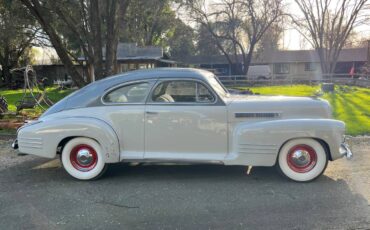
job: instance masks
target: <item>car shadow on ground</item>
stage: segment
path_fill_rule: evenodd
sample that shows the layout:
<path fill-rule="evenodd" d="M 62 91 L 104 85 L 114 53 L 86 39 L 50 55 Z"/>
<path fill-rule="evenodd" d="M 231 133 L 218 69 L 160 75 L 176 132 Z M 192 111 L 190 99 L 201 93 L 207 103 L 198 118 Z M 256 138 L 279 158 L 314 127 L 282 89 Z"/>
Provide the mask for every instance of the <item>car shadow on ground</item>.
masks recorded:
<path fill-rule="evenodd" d="M 205 180 L 210 181 L 214 180 L 216 181 L 221 179 L 236 180 L 248 178 L 254 180 L 258 180 L 263 178 L 276 180 L 285 180 L 285 178 L 281 177 L 275 168 L 276 167 L 253 167 L 250 174 L 248 175 L 246 166 L 230 166 L 207 164 L 177 164 L 165 163 L 151 164 L 144 163 L 136 165 L 134 164 L 121 163 L 110 165 L 103 179 L 109 178 L 113 180 L 131 177 L 146 177 L 152 180 L 164 180 L 168 179 L 189 180 Z"/>

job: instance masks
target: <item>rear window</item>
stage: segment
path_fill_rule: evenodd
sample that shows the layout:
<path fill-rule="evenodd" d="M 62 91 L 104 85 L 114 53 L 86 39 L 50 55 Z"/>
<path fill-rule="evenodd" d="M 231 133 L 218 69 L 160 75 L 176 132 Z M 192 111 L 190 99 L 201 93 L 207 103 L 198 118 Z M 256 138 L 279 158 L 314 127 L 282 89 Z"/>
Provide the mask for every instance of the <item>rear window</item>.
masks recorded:
<path fill-rule="evenodd" d="M 115 89 L 104 96 L 103 101 L 106 103 L 144 103 L 148 94 L 149 90 L 149 83 L 145 82 L 140 82 L 142 83 L 137 83 L 123 86 L 116 89 Z"/>

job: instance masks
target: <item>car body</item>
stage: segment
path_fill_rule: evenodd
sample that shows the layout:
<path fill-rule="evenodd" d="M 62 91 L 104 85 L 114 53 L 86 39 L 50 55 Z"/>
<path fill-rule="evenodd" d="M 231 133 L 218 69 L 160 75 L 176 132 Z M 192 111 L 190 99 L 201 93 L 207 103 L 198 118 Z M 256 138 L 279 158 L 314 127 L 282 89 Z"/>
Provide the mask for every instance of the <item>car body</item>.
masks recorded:
<path fill-rule="evenodd" d="M 148 70 L 142 70 L 125 73 L 94 82 L 68 96 L 50 108 L 36 121 L 26 124 L 18 130 L 17 140 L 13 145 L 16 149 L 19 145 L 20 152 L 53 159 L 57 154 L 61 154 L 62 163 L 67 172 L 77 179 L 87 180 L 100 176 L 108 163 L 125 162 L 173 162 L 214 163 L 228 165 L 263 166 L 273 166 L 277 164 L 283 173 L 291 179 L 298 181 L 310 181 L 319 176 L 324 170 L 328 161 L 351 155 L 350 151 L 343 141 L 345 126 L 343 122 L 331 119 L 331 110 L 328 102 L 316 98 L 248 95 L 230 95 L 214 75 L 208 71 L 186 68 L 160 68 Z M 294 171 L 290 176 L 288 170 Z M 283 150 L 291 145 L 290 149 Z"/>

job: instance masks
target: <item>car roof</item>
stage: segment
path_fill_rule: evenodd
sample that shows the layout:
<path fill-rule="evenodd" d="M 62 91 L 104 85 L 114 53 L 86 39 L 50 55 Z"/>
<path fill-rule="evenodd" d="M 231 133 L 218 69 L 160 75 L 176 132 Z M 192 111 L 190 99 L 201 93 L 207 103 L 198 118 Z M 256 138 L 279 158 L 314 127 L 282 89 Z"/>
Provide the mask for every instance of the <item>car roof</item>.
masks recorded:
<path fill-rule="evenodd" d="M 105 85 L 110 82 L 114 85 L 118 83 L 122 83 L 130 81 L 142 80 L 156 78 L 193 78 L 203 80 L 214 75 L 211 72 L 204 70 L 192 68 L 170 68 L 158 68 L 146 69 L 136 70 L 132 71 L 111 76 L 98 81 L 94 82 L 94 84 Z"/>
<path fill-rule="evenodd" d="M 109 89 L 118 85 L 128 82 L 150 79 L 180 78 L 189 79 L 195 79 L 204 81 L 208 83 L 208 78 L 214 77 L 214 74 L 208 71 L 198 69 L 190 68 L 152 68 L 154 69 L 137 70 L 119 74 L 96 81 L 86 86 L 65 98 L 60 102 L 58 106 L 54 106 L 54 110 L 82 107 L 99 103 L 101 96 Z"/>

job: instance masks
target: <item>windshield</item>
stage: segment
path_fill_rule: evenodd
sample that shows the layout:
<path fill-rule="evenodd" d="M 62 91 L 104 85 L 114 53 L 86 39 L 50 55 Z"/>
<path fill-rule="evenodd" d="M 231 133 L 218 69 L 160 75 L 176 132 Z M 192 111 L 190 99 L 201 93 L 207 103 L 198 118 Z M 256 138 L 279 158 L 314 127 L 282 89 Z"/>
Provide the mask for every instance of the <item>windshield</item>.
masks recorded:
<path fill-rule="evenodd" d="M 209 83 L 211 86 L 216 92 L 219 96 L 223 97 L 227 97 L 229 96 L 229 92 L 228 91 L 219 80 L 216 76 L 212 76 L 208 78 Z"/>

